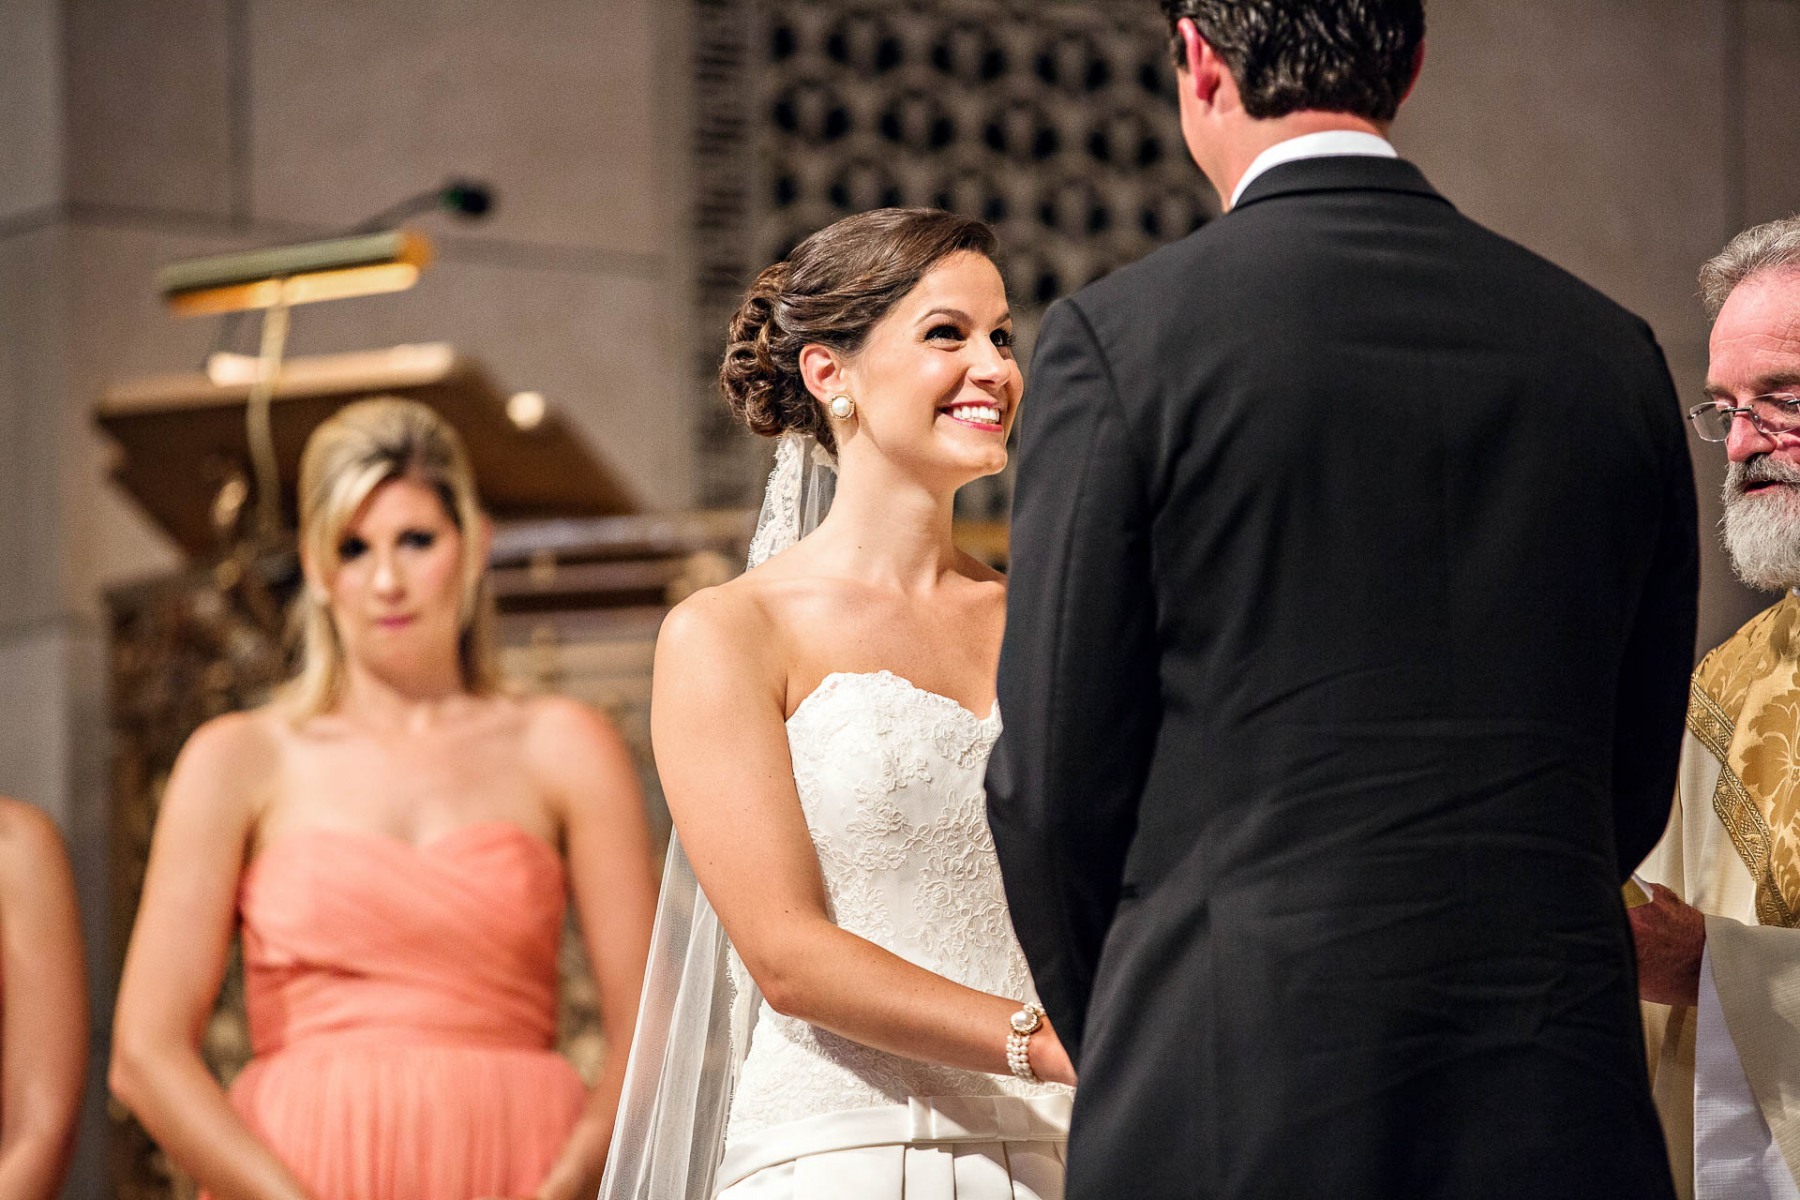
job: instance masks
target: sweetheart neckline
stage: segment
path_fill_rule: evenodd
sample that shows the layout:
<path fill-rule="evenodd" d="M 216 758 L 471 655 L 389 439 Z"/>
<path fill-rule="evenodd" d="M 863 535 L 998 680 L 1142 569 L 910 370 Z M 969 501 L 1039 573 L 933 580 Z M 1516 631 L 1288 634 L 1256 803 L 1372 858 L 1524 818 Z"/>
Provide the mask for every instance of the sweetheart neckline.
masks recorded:
<path fill-rule="evenodd" d="M 936 700 L 948 705 L 984 730 L 999 718 L 999 704 L 997 696 L 987 717 L 981 717 L 963 703 L 945 694 L 921 687 L 907 678 L 887 669 L 875 671 L 835 671 L 827 673 L 819 682 L 796 706 L 783 725 L 791 725 L 814 699 L 839 680 L 857 678 L 875 678 L 896 682 L 916 694 Z"/>
<path fill-rule="evenodd" d="M 380 831 L 318 824 L 302 826 L 268 841 L 244 865 L 241 875 L 247 877 L 272 853 L 287 843 L 313 837 L 334 837 L 386 846 L 423 862 L 447 844 L 476 831 L 509 832 L 540 848 L 555 859 L 559 868 L 563 866 L 561 853 L 545 839 L 504 818 L 491 818 L 462 824 L 417 843 Z"/>

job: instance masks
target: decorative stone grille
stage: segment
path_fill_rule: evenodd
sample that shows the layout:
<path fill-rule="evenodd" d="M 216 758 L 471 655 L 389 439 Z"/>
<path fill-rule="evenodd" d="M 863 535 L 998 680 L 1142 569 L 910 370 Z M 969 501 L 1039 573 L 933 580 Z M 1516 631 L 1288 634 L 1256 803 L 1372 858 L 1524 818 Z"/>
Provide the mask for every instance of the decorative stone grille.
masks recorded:
<path fill-rule="evenodd" d="M 1001 0 L 697 0 L 698 288 L 696 328 L 703 504 L 743 504 L 756 500 L 768 451 L 735 427 L 712 388 L 727 321 L 751 276 L 811 232 L 847 214 L 888 205 L 928 205 L 979 216 L 995 226 L 1025 349 L 1048 303 L 1202 225 L 1214 211 L 1211 194 L 1181 143 L 1166 23 L 1153 0 L 1093 0 L 1087 3 Z M 1003 518 L 1010 490 L 1004 477 L 959 496 L 961 514 L 980 519 Z"/>

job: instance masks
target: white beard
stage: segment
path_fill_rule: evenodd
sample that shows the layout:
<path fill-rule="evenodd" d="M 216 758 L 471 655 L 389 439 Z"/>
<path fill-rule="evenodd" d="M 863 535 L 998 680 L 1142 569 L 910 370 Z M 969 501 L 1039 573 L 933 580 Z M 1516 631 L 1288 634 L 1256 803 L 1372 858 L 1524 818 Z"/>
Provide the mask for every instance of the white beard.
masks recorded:
<path fill-rule="evenodd" d="M 1732 463 L 1728 469 L 1723 495 L 1725 513 L 1722 523 L 1724 541 L 1738 578 L 1751 587 L 1774 591 L 1800 587 L 1800 470 L 1764 458 L 1744 464 Z M 1761 480 L 1776 480 L 1776 486 L 1751 494 L 1744 493 L 1745 484 Z"/>

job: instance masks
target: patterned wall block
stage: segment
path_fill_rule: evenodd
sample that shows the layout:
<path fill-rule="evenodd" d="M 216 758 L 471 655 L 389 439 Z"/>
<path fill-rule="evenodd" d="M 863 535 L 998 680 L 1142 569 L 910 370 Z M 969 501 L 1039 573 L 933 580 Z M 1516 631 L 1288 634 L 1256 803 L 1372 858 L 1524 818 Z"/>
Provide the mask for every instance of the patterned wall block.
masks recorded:
<path fill-rule="evenodd" d="M 703 503 L 738 504 L 755 500 L 768 451 L 741 435 L 705 386 L 716 368 L 726 322 L 747 279 L 817 229 L 851 213 L 892 205 L 927 205 L 978 216 L 994 225 L 1002 241 L 1004 267 L 1026 343 L 1043 309 L 1054 300 L 1202 225 L 1214 211 L 1213 199 L 1180 140 L 1166 25 L 1151 4 L 1030 5 L 1004 0 L 925 0 L 901 8 L 876 0 L 700 0 L 697 55 L 700 65 L 698 175 L 715 181 L 699 206 L 698 393 L 708 398 L 699 431 Z M 966 489 L 960 501 L 964 516 L 1003 518 L 1010 488 L 1003 478 Z"/>

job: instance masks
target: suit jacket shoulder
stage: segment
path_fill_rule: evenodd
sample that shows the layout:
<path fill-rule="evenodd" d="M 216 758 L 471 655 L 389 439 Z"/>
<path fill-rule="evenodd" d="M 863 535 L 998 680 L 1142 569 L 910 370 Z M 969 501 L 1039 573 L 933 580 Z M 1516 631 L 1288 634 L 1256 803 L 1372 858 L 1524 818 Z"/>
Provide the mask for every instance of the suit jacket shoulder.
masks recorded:
<path fill-rule="evenodd" d="M 1083 288 L 1065 301 L 1081 314 L 1101 352 L 1122 379 L 1157 378 L 1168 364 L 1191 360 L 1196 338 L 1251 356 L 1267 345 L 1302 351 L 1314 331 L 1348 327 L 1373 312 L 1397 321 L 1429 317 L 1449 306 L 1512 329 L 1518 344 L 1538 344 L 1547 355 L 1588 362 L 1662 401 L 1664 389 L 1641 385 L 1667 376 L 1653 333 L 1644 321 L 1561 267 L 1458 213 L 1409 162 L 1374 158 L 1327 158 L 1281 164 L 1256 181 L 1234 211 Z"/>
<path fill-rule="evenodd" d="M 1570 272 L 1520 244 L 1460 214 L 1413 165 L 1403 160 L 1345 157 L 1296 161 L 1278 166 L 1254 183 L 1238 207 L 1189 234 L 1079 290 L 1072 298 L 1085 309 L 1114 307 L 1129 297 L 1192 284 L 1196 272 L 1204 272 L 1208 286 L 1228 296 L 1246 270 L 1255 276 L 1286 265 L 1313 248 L 1295 235 L 1322 229 L 1321 214 L 1354 202 L 1382 222 L 1433 227 L 1476 266 L 1489 271 L 1528 275 L 1563 302 L 1582 304 L 1595 318 L 1627 321 L 1645 337 L 1651 332 L 1645 322 Z"/>

